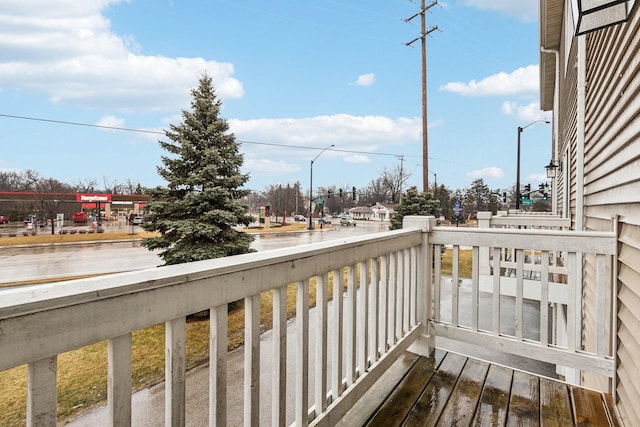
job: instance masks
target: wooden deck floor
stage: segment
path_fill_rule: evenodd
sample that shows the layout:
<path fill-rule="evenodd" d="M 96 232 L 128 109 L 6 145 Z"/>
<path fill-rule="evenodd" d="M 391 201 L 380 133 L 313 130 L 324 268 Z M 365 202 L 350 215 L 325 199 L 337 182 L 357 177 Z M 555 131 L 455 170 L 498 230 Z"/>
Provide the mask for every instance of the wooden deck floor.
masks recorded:
<path fill-rule="evenodd" d="M 395 364 L 366 396 L 346 414 L 339 425 L 346 426 L 364 425 L 371 426 L 512 426 L 613 426 L 617 425 L 611 411 L 612 405 L 611 396 L 492 364 L 448 352 L 437 351 L 434 358 L 420 357 L 408 352 Z"/>

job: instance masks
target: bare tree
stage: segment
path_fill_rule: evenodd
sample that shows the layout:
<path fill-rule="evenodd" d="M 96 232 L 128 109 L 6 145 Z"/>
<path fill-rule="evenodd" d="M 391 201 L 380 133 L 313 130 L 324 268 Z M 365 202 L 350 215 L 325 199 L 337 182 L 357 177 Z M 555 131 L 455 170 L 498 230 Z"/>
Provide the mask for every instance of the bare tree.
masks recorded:
<path fill-rule="evenodd" d="M 29 183 L 26 177 L 25 173 L 10 171 L 4 172 L 0 171 L 0 191 L 12 192 L 25 191 L 29 190 Z"/>
<path fill-rule="evenodd" d="M 410 177 L 410 174 L 401 165 L 397 165 L 390 169 L 385 168 L 382 173 L 381 179 L 383 184 L 389 193 L 391 198 L 391 203 L 395 203 L 399 202 L 402 192 L 404 186 Z"/>
<path fill-rule="evenodd" d="M 292 185 L 287 182 L 286 186 L 280 185 L 270 185 L 265 192 L 266 199 L 271 208 L 271 213 L 277 217 L 281 215 L 283 223 L 285 221 L 286 217 L 295 213 L 297 200 L 300 196 L 299 191 L 299 185 L 290 186 Z"/>
<path fill-rule="evenodd" d="M 111 180 L 107 177 L 103 177 L 103 191 L 108 194 L 119 194 L 123 193 L 124 185 L 120 184 L 117 180 Z"/>
<path fill-rule="evenodd" d="M 76 191 L 82 193 L 95 193 L 97 186 L 97 181 L 93 178 L 88 179 L 78 179 L 73 186 Z"/>
<path fill-rule="evenodd" d="M 50 221 L 51 225 L 51 233 L 55 234 L 55 218 L 57 213 L 59 213 L 62 200 L 62 195 L 72 191 L 72 187 L 53 178 L 43 178 L 37 172 L 29 170 L 24 174 L 29 183 L 30 190 L 35 194 L 37 206 L 35 212 L 40 219 L 44 221 Z"/>
<path fill-rule="evenodd" d="M 391 196 L 389 190 L 385 185 L 382 178 L 380 177 L 368 183 L 370 184 L 359 192 L 359 205 L 372 206 L 376 203 L 391 203 Z"/>

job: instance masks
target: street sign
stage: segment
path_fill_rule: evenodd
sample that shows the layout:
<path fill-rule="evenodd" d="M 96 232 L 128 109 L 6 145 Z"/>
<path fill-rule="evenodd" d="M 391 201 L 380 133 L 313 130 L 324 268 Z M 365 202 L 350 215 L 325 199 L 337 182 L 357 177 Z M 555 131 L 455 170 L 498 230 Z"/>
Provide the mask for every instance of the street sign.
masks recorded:
<path fill-rule="evenodd" d="M 462 210 L 460 201 L 458 200 L 457 199 L 454 203 L 454 209 L 453 207 L 454 212 L 456 215 L 461 213 Z"/>
<path fill-rule="evenodd" d="M 533 200 L 529 199 L 523 199 L 521 202 L 522 205 L 533 205 Z"/>
<path fill-rule="evenodd" d="M 319 199 L 317 201 L 316 199 L 316 204 L 321 205 L 325 202 L 323 201 L 325 200 Z"/>

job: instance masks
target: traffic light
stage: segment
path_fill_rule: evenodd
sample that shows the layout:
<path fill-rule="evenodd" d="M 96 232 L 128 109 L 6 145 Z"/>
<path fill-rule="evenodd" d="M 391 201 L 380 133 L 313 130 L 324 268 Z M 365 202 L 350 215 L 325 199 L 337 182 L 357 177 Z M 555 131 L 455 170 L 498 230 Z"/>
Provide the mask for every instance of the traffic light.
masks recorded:
<path fill-rule="evenodd" d="M 526 199 L 530 199 L 531 186 L 530 184 L 526 184 L 524 187 L 524 193 L 522 196 L 522 198 Z"/>
<path fill-rule="evenodd" d="M 352 188 L 352 198 L 355 202 L 356 198 L 356 188 L 354 185 Z"/>
<path fill-rule="evenodd" d="M 544 192 L 545 188 L 545 184 L 544 183 L 540 183 L 539 186 L 539 190 L 540 192 Z"/>
<path fill-rule="evenodd" d="M 331 198 L 333 194 L 333 191 L 332 190 L 328 190 L 328 197 Z"/>
<path fill-rule="evenodd" d="M 527 193 L 531 191 L 531 186 L 530 184 L 526 184 L 525 186 L 525 190 Z"/>
<path fill-rule="evenodd" d="M 339 197 L 342 197 L 343 195 L 343 190 L 341 187 L 339 190 Z"/>
<path fill-rule="evenodd" d="M 502 201 L 503 203 L 507 201 L 507 194 L 508 193 L 504 192 L 502 194 Z"/>
<path fill-rule="evenodd" d="M 548 194 L 545 190 L 543 193 L 543 200 L 548 200 Z"/>

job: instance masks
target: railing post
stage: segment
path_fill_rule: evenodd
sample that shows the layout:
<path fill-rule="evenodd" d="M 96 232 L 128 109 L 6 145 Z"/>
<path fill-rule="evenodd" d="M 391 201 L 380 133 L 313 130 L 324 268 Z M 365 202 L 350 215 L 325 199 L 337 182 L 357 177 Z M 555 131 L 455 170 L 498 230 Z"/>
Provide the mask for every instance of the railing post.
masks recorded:
<path fill-rule="evenodd" d="M 416 292 L 417 304 L 416 316 L 421 328 L 420 336 L 411 346 L 408 350 L 418 354 L 426 356 L 430 356 L 435 348 L 435 338 L 429 329 L 429 321 L 433 316 L 432 309 L 433 305 L 432 296 L 432 275 L 433 251 L 429 241 L 429 232 L 437 225 L 435 217 L 427 216 L 408 216 L 403 218 L 403 228 L 416 227 L 421 227 L 423 234 L 422 245 L 417 249 L 418 253 L 418 263 L 412 267 L 417 269 L 417 288 Z"/>
<path fill-rule="evenodd" d="M 487 275 L 491 274 L 490 261 L 490 252 L 488 247 L 479 247 L 479 275 Z M 492 212 L 477 212 L 477 218 L 478 228 L 490 228 L 491 226 Z"/>

